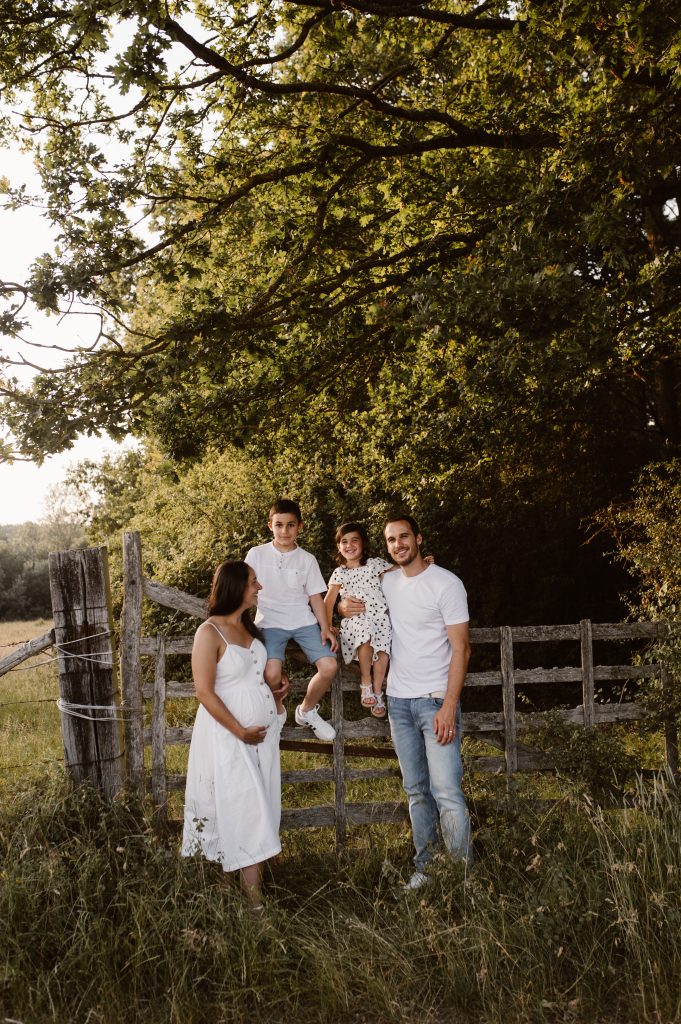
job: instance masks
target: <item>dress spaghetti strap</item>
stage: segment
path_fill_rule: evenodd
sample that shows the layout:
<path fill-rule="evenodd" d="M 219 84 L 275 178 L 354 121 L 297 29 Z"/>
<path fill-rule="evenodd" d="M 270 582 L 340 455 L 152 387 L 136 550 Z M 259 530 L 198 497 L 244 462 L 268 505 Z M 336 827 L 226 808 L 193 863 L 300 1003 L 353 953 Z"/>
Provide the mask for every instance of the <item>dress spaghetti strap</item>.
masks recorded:
<path fill-rule="evenodd" d="M 206 619 L 206 624 L 211 626 L 217 631 L 219 635 L 228 648 L 230 644 L 220 629 L 213 623 L 207 620 Z"/>

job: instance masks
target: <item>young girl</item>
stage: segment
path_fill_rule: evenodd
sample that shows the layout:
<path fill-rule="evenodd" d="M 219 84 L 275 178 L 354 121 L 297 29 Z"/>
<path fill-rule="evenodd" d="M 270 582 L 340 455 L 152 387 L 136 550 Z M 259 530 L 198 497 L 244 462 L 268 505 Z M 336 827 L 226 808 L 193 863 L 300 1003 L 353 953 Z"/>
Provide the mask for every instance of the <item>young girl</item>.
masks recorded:
<path fill-rule="evenodd" d="M 362 706 L 371 708 L 371 714 L 378 718 L 386 717 L 386 707 L 383 695 L 383 684 L 388 667 L 391 638 L 391 629 L 387 606 L 381 587 L 381 577 L 386 572 L 392 571 L 397 567 L 381 558 L 369 557 L 369 543 L 366 529 L 357 522 L 349 522 L 340 526 L 336 533 L 337 556 L 338 566 L 330 577 L 325 602 L 329 623 L 339 594 L 358 598 L 365 603 L 366 610 L 363 614 L 343 618 L 340 629 L 341 647 L 344 661 L 349 664 L 356 656 L 360 669 L 360 696 Z"/>

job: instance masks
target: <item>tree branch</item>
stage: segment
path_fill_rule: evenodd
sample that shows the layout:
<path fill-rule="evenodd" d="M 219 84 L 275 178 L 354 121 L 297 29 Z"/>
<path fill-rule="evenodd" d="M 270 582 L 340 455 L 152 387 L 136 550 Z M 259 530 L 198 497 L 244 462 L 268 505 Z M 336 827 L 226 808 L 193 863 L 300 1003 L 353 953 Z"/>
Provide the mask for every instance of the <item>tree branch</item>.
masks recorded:
<path fill-rule="evenodd" d="M 525 136 L 515 133 L 507 136 L 473 132 L 451 115 L 433 108 L 422 110 L 412 110 L 381 100 L 372 88 L 310 81 L 289 83 L 269 81 L 250 74 L 213 49 L 195 39 L 176 21 L 168 16 L 160 25 L 176 42 L 180 43 L 211 66 L 222 71 L 247 88 L 272 96 L 291 96 L 308 94 L 342 96 L 365 102 L 374 109 L 391 117 L 422 124 L 441 123 L 465 137 L 470 133 L 472 140 L 460 145 L 492 145 L 505 148 L 528 148 L 540 144 L 536 140 L 547 133 L 528 132 L 529 145 L 524 140 Z M 484 141 L 477 141 L 478 134 Z"/>
<path fill-rule="evenodd" d="M 464 29 L 483 31 L 511 31 L 518 24 L 517 20 L 491 17 L 486 18 L 482 16 L 489 4 L 483 3 L 469 15 L 458 15 L 445 11 L 439 11 L 414 2 L 395 3 L 389 1 L 384 3 L 378 2 L 371 3 L 363 0 L 301 0 L 285 0 L 286 3 L 292 3 L 296 6 L 313 7 L 331 12 L 345 9 L 376 16 L 398 19 L 410 18 L 447 24 Z"/>

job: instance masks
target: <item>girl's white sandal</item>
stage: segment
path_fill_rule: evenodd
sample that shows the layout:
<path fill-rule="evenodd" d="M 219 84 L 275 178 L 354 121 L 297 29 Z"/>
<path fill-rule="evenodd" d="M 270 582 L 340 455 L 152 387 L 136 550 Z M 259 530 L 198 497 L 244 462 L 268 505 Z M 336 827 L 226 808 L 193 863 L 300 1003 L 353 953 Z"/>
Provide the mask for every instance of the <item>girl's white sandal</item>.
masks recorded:
<path fill-rule="evenodd" d="M 374 694 L 375 698 L 375 702 L 371 708 L 371 713 L 374 717 L 383 718 L 386 716 L 387 710 L 383 693 L 378 694 Z"/>
<path fill-rule="evenodd" d="M 360 683 L 360 694 L 361 706 L 374 709 L 373 708 L 376 703 L 376 695 L 373 691 L 371 682 L 366 683 Z"/>

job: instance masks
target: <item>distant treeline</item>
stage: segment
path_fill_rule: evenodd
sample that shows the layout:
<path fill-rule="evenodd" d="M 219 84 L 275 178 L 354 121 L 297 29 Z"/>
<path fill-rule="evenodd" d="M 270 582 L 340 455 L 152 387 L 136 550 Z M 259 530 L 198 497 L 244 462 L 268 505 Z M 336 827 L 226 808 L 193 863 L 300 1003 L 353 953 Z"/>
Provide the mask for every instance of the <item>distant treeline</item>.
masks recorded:
<path fill-rule="evenodd" d="M 0 620 L 30 619 L 51 616 L 51 607 L 48 572 L 48 555 L 50 551 L 63 550 L 77 546 L 83 541 L 83 530 L 76 524 L 55 522 L 43 523 L 28 522 L 23 524 L 0 525 Z"/>

